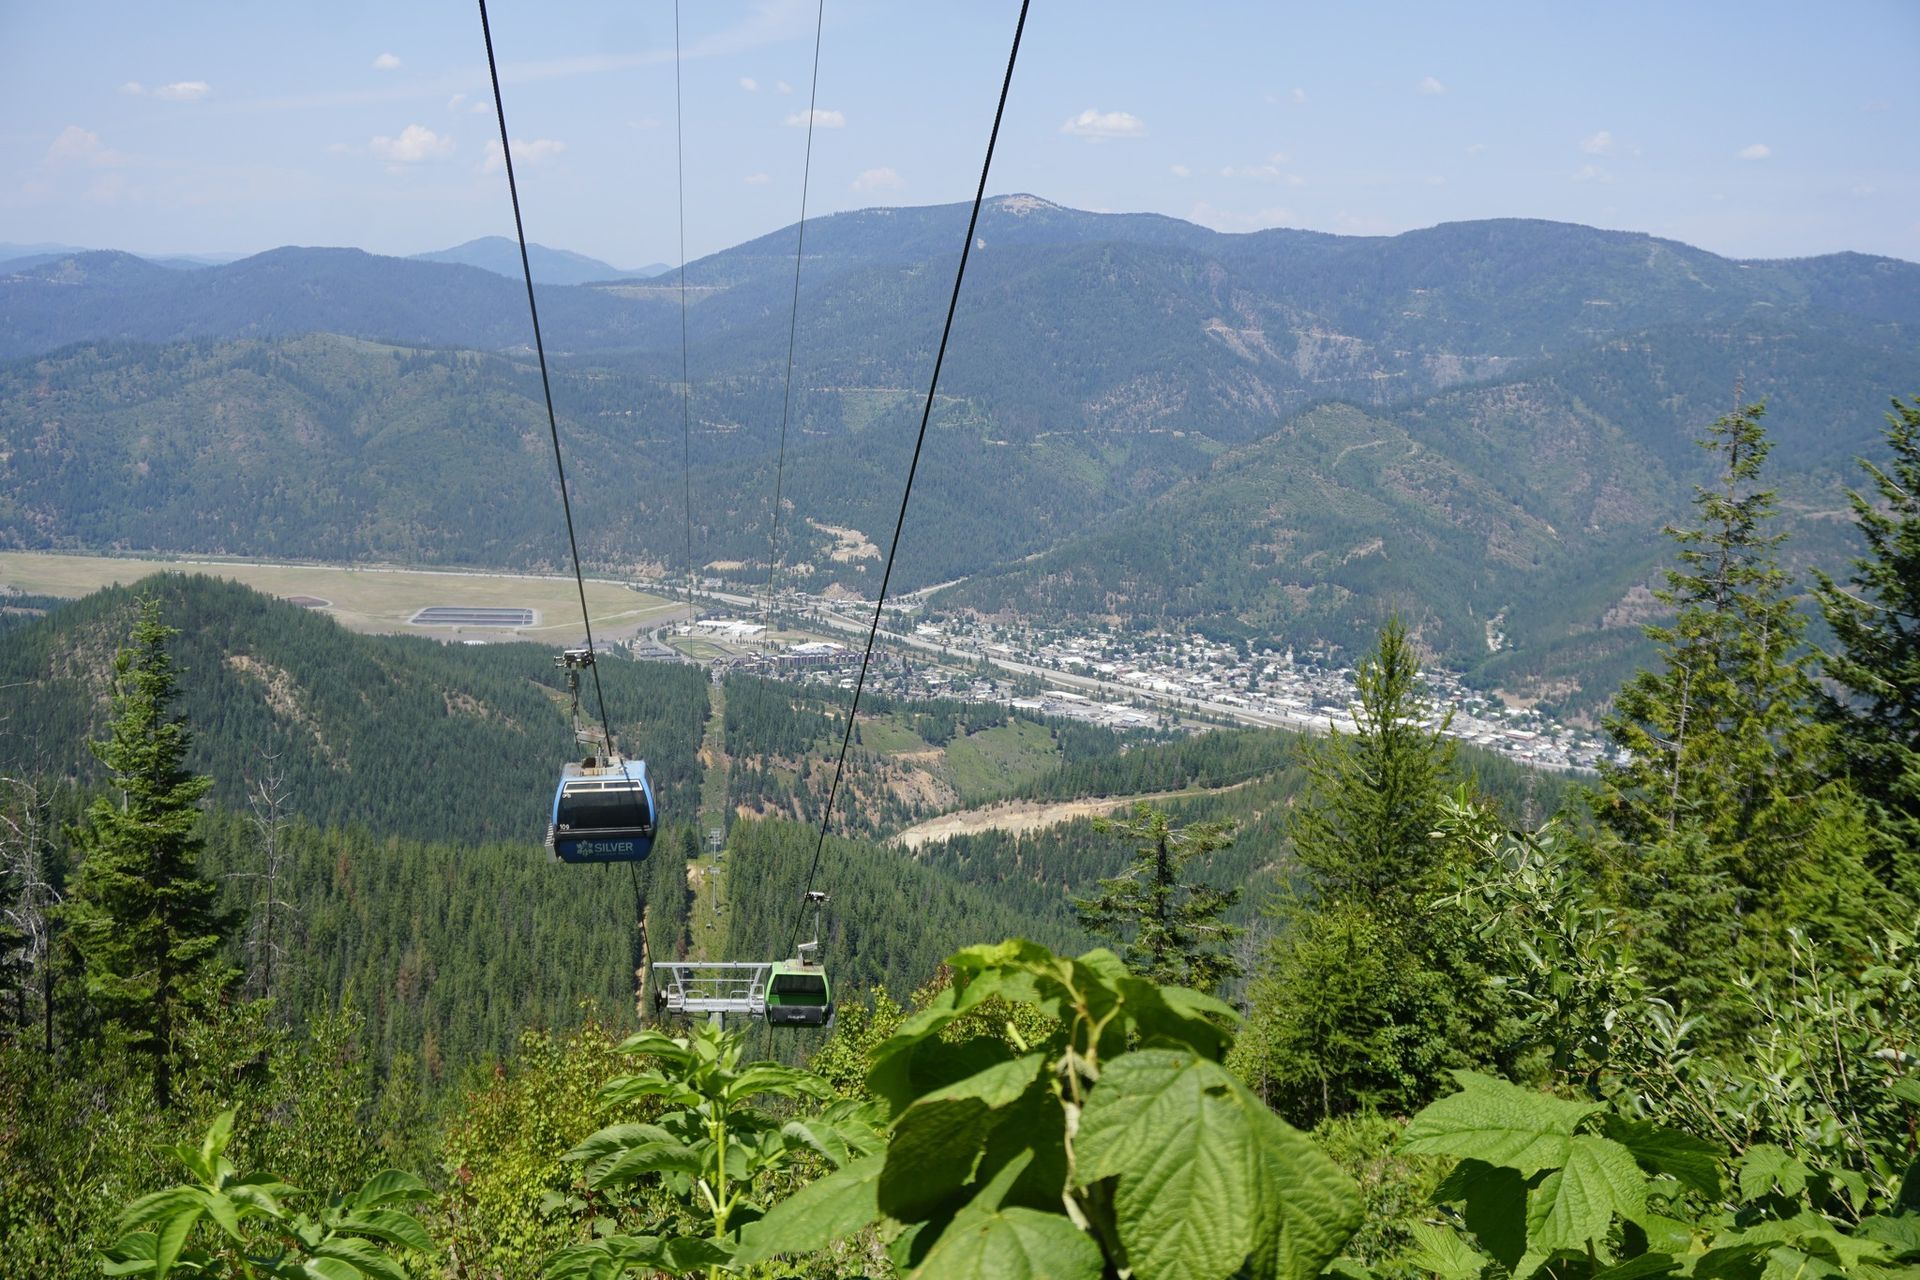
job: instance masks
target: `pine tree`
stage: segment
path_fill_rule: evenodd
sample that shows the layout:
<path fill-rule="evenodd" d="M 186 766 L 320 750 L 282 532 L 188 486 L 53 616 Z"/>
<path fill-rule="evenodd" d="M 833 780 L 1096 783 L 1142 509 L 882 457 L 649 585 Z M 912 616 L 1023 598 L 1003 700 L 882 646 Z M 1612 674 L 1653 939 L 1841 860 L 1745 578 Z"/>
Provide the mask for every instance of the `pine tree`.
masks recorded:
<path fill-rule="evenodd" d="M 1632 915 L 1648 972 L 1668 994 L 1708 1005 L 1733 993 L 1733 972 L 1744 961 L 1765 966 L 1769 932 L 1786 901 L 1818 899 L 1824 882 L 1846 877 L 1843 870 L 1817 865 L 1810 853 L 1839 854 L 1839 842 L 1815 837 L 1823 823 L 1846 821 L 1846 794 L 1822 790 L 1815 769 L 1826 734 L 1811 715 L 1816 698 L 1788 576 L 1777 561 L 1776 498 L 1758 482 L 1769 449 L 1758 403 L 1721 417 L 1699 442 L 1720 464 L 1715 487 L 1695 486 L 1698 527 L 1665 530 L 1678 547 L 1678 562 L 1657 597 L 1674 611 L 1673 621 L 1645 628 L 1661 654 L 1656 669 L 1640 671 L 1622 688 L 1605 726 L 1626 762 L 1606 765 L 1592 804 L 1603 829 L 1592 846 L 1600 874 Z"/>
<path fill-rule="evenodd" d="M 1895 398 L 1885 434 L 1893 459 L 1884 467 L 1862 459 L 1876 497 L 1849 491 L 1855 521 L 1867 545 L 1867 555 L 1856 559 L 1846 587 L 1817 570 L 1815 596 L 1837 646 L 1821 656 L 1824 672 L 1850 696 L 1827 700 L 1827 716 L 1840 730 L 1837 768 L 1865 800 L 1873 830 L 1872 869 L 1884 884 L 1920 904 L 1920 396 L 1907 404 Z"/>
<path fill-rule="evenodd" d="M 164 624 L 157 599 L 141 600 L 129 647 L 116 657 L 115 715 L 107 741 L 94 744 L 95 753 L 110 771 L 121 802 L 103 796 L 90 807 L 75 836 L 81 862 L 64 912 L 70 941 L 81 958 L 88 998 L 101 1017 L 153 1060 L 153 1100 L 162 1109 L 171 1103 L 174 1045 L 193 1007 L 231 980 L 219 959 L 227 917 L 217 908 L 218 887 L 199 876 L 199 803 L 211 780 L 191 773 L 184 764 L 191 737 L 188 726 L 169 712 L 179 685 L 166 643 L 178 631 Z"/>
<path fill-rule="evenodd" d="M 1306 801 L 1293 813 L 1290 828 L 1296 864 L 1307 874 L 1309 896 L 1318 901 L 1357 901 L 1376 911 L 1397 915 L 1427 887 L 1440 866 L 1440 849 L 1432 838 L 1453 765 L 1454 743 L 1443 735 L 1447 719 L 1432 723 L 1432 711 L 1420 690 L 1418 657 L 1403 623 L 1395 616 L 1381 628 L 1375 649 L 1356 668 L 1356 732 L 1302 744 L 1310 779 Z"/>
<path fill-rule="evenodd" d="M 1281 923 L 1266 966 L 1253 988 L 1248 1023 L 1229 1062 L 1267 1100 L 1302 1125 L 1368 1105 L 1396 1111 L 1417 1106 L 1438 1089 L 1446 1066 L 1482 1064 L 1485 978 L 1464 963 L 1455 939 L 1436 927 L 1428 903 L 1448 886 L 1456 848 L 1434 838 L 1453 770 L 1454 747 L 1420 690 L 1418 656 L 1402 622 L 1393 617 L 1356 670 L 1356 732 L 1305 745 L 1309 785 L 1289 824 L 1301 882 L 1273 908 Z"/>
<path fill-rule="evenodd" d="M 1099 821 L 1096 829 L 1122 837 L 1135 848 L 1131 863 L 1121 875 L 1100 880 L 1098 892 L 1073 904 L 1086 928 L 1124 944 L 1124 957 L 1133 969 L 1155 982 L 1213 992 L 1222 982 L 1241 973 L 1238 963 L 1220 950 L 1243 931 L 1221 918 L 1238 901 L 1238 889 L 1225 890 L 1181 880 L 1187 865 L 1232 844 L 1230 828 L 1218 822 L 1173 826 L 1164 810 L 1142 803 L 1125 822 Z"/>

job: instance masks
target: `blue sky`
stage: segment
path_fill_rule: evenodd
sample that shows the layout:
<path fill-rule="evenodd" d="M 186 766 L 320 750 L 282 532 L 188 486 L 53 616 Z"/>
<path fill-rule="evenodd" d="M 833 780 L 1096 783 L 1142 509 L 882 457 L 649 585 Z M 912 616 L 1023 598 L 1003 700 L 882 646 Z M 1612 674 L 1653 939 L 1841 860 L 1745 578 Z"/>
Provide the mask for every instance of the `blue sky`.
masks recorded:
<path fill-rule="evenodd" d="M 1161 212 L 1229 231 L 1283 225 L 1346 233 L 1390 233 L 1462 218 L 1532 216 L 1654 232 L 1733 256 L 1793 256 L 1852 249 L 1920 260 L 1920 3 L 1863 3 L 1161 4 L 1035 0 L 991 190 L 1028 191 L 1080 208 Z M 511 230 L 504 180 L 488 149 L 494 135 L 476 7 L 444 0 L 150 3 L 0 1 L 0 242 L 52 241 L 153 252 L 251 252 L 282 244 L 347 244 L 406 254 Z M 628 266 L 676 259 L 672 5 L 665 3 L 492 2 L 530 237 Z M 957 200 L 971 194 L 1017 5 L 1009 0 L 827 0 L 811 211 Z M 790 223 L 797 213 L 815 7 L 812 0 L 688 3 L 683 4 L 687 249 L 695 257 Z"/>

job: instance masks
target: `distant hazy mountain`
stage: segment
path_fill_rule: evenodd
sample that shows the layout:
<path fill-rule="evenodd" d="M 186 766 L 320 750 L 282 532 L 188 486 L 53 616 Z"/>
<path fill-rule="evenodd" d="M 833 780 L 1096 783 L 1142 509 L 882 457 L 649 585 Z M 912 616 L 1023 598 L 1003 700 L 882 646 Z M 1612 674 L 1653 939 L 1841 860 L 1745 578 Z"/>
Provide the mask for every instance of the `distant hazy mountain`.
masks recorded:
<path fill-rule="evenodd" d="M 633 270 L 621 269 L 589 256 L 530 243 L 527 255 L 537 284 L 574 285 L 621 279 L 646 278 L 667 270 L 666 264 L 655 264 Z M 517 242 L 501 236 L 488 236 L 443 250 L 413 255 L 414 260 L 469 265 L 517 280 L 524 278 Z"/>
<path fill-rule="evenodd" d="M 51 242 L 20 243 L 0 241 L 0 262 L 19 258 L 55 256 L 86 252 L 85 248 L 73 245 Z"/>

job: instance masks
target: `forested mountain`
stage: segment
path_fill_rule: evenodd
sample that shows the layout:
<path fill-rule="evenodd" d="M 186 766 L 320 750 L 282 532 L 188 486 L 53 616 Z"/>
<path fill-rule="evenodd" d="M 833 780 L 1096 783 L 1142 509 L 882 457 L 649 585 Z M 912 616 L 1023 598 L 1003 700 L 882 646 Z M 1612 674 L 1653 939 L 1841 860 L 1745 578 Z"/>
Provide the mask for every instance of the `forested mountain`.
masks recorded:
<path fill-rule="evenodd" d="M 951 601 L 974 609 L 1077 613 L 1350 644 L 1395 607 L 1453 664 L 1554 680 L 1585 664 L 1616 665 L 1658 550 L 1641 533 L 1680 513 L 1700 470 L 1687 443 L 1743 381 L 1748 398 L 1767 397 L 1799 545 L 1832 549 L 1838 484 L 1920 351 L 1920 266 L 1858 255 L 1741 263 L 1645 235 L 1520 220 L 1449 224 L 1390 238 L 1280 231 L 1226 236 L 1167 217 L 1087 214 L 1016 195 L 991 201 L 982 222 L 895 581 L 903 589 L 974 577 Z M 561 545 L 522 294 L 513 280 L 465 265 L 377 258 L 353 250 L 282 249 L 224 266 L 173 272 L 124 254 L 82 254 L 1 276 L 0 348 L 23 356 L 0 369 L 0 542 L 18 546 L 119 547 L 552 568 Z M 689 264 L 693 430 L 683 435 L 677 281 L 543 287 L 542 310 L 587 556 L 609 568 L 680 567 L 688 535 L 679 462 L 691 459 L 693 562 L 764 581 L 783 390 L 793 227 Z M 808 224 L 781 550 L 798 587 L 871 590 L 876 560 L 832 557 L 827 524 L 877 536 L 892 522 L 963 208 L 943 206 L 843 213 Z M 1497 618 L 1507 649 L 1487 652 L 1488 623 Z"/>
<path fill-rule="evenodd" d="M 358 636 L 325 617 L 222 580 L 168 573 L 102 592 L 6 631 L 0 658 L 0 774 L 98 780 L 102 773 L 86 742 L 99 736 L 108 713 L 113 655 L 124 642 L 136 599 L 150 593 L 181 633 L 176 642 L 185 711 L 196 728 L 192 765 L 215 778 L 214 802 L 244 811 L 251 782 L 282 774 L 290 814 L 320 827 L 361 826 L 385 836 L 428 841 L 516 841 L 537 862 L 560 764 L 575 754 L 562 681 L 547 647 L 532 645 L 449 646 L 426 638 Z M 707 712 L 706 677 L 693 667 L 608 661 L 599 668 L 615 730 L 625 750 L 648 760 L 664 813 L 686 815 L 697 809 L 700 779 L 695 754 Z"/>

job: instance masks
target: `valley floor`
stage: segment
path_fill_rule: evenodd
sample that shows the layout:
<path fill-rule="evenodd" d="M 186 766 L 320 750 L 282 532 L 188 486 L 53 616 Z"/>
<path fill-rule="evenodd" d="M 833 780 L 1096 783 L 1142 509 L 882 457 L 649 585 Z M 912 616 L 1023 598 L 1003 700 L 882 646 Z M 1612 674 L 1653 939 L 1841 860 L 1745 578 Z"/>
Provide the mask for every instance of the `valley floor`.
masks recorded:
<path fill-rule="evenodd" d="M 371 634 L 414 634 L 438 638 L 493 642 L 522 639 L 554 644 L 574 644 L 582 640 L 576 584 L 571 577 L 355 565 L 300 564 L 207 558 L 132 558 L 0 550 L 0 585 L 30 593 L 74 598 L 171 568 L 226 578 L 329 615 L 351 630 Z M 585 587 L 598 640 L 617 640 L 633 636 L 670 618 L 680 606 L 614 581 L 589 578 Z M 533 625 L 519 628 L 479 626 L 418 626 L 409 622 L 419 610 L 435 606 L 529 609 L 535 614 Z"/>

